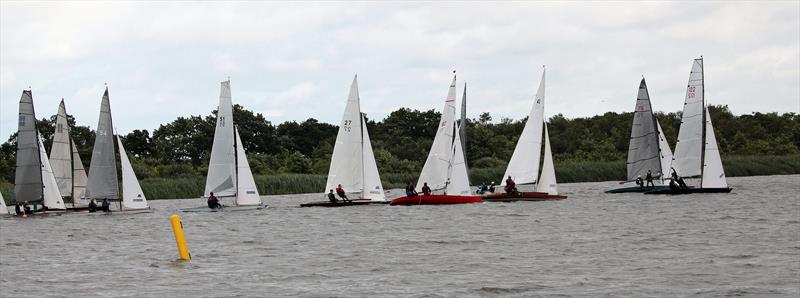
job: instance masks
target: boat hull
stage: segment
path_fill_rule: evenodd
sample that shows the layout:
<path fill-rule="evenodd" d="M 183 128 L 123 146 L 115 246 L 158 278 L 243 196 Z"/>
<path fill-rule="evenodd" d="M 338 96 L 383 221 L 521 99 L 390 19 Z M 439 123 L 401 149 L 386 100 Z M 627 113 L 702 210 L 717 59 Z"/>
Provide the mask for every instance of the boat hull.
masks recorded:
<path fill-rule="evenodd" d="M 371 205 L 388 204 L 390 201 L 380 201 L 366 200 L 358 199 L 360 200 L 342 201 L 335 202 L 327 201 L 321 201 L 305 203 L 301 204 L 300 207 L 339 207 L 354 206 Z"/>
<path fill-rule="evenodd" d="M 402 205 L 406 206 L 413 205 L 440 205 L 459 204 L 480 203 L 484 201 L 481 196 L 463 196 L 441 195 L 432 195 L 426 196 L 422 196 L 408 197 L 403 197 L 397 198 L 388 203 L 391 206 Z"/>
<path fill-rule="evenodd" d="M 512 194 L 504 193 L 500 193 L 490 194 L 483 197 L 483 200 L 487 202 L 504 202 L 527 201 L 543 201 L 562 200 L 567 198 L 567 196 L 559 195 L 551 195 L 547 193 L 543 192 L 517 192 Z"/>
<path fill-rule="evenodd" d="M 228 212 L 245 211 L 258 210 L 263 209 L 267 207 L 266 205 L 253 205 L 251 206 L 226 206 L 221 208 L 213 209 L 207 207 L 207 206 L 191 208 L 180 209 L 181 212 Z"/>
<path fill-rule="evenodd" d="M 641 193 L 651 191 L 670 189 L 668 185 L 657 185 L 655 186 L 644 186 L 640 187 L 640 186 L 625 187 L 613 189 L 605 191 L 605 193 Z"/>
<path fill-rule="evenodd" d="M 686 194 L 701 193 L 728 193 L 732 191 L 732 188 L 700 188 L 678 189 L 668 189 L 662 190 L 657 190 L 645 192 L 644 194 L 652 194 L 675 195 Z"/>

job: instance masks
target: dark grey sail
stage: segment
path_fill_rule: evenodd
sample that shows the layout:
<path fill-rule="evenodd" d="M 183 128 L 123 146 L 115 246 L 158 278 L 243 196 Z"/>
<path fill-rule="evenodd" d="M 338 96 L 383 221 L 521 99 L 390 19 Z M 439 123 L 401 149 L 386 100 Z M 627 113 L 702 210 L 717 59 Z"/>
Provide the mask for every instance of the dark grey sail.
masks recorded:
<path fill-rule="evenodd" d="M 656 123 L 652 113 L 652 108 L 645 80 L 643 77 L 640 84 L 635 108 L 627 161 L 627 178 L 629 181 L 634 180 L 639 176 L 645 178 L 648 171 L 650 171 L 654 178 L 661 176 L 661 163 L 660 158 L 658 134 L 656 130 Z"/>
<path fill-rule="evenodd" d="M 35 125 L 36 120 L 32 98 L 32 94 L 30 90 L 24 90 L 19 103 L 19 111 L 16 162 L 14 201 L 19 202 L 34 202 L 41 201 L 43 192 L 40 153 L 37 131 Z"/>
<path fill-rule="evenodd" d="M 464 157 L 465 165 L 467 162 L 467 149 L 466 145 L 467 141 L 466 130 L 467 127 L 466 122 L 466 100 L 467 96 L 466 89 L 466 82 L 465 82 L 463 94 L 462 98 L 461 111 L 459 126 L 459 133 L 461 141 L 461 145 L 464 152 Z"/>
<path fill-rule="evenodd" d="M 92 155 L 86 192 L 85 197 L 93 199 L 117 199 L 119 191 L 116 165 L 112 118 L 109 100 L 108 89 L 106 88 L 101 104 L 99 120 Z"/>

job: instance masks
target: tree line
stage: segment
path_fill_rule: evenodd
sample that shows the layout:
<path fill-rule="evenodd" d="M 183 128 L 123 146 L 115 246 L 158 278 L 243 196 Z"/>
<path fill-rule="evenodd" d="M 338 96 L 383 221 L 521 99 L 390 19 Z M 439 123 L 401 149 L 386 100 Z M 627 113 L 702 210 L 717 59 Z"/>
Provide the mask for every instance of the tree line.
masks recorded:
<path fill-rule="evenodd" d="M 267 120 L 263 114 L 250 111 L 236 104 L 233 113 L 252 171 L 257 175 L 289 173 L 327 174 L 338 126 L 320 122 L 312 118 L 301 122 L 289 121 L 276 125 Z M 159 177 L 168 178 L 204 176 L 207 170 L 216 120 L 216 110 L 207 115 L 180 117 L 153 130 L 135 130 L 122 137 L 138 177 L 142 179 Z M 755 113 L 736 116 L 725 106 L 710 106 L 710 110 L 722 156 L 793 155 L 800 154 L 800 117 L 794 113 Z M 627 153 L 633 114 L 609 112 L 601 115 L 569 119 L 560 114 L 551 117 L 547 120 L 555 162 L 572 162 L 624 161 Z M 380 173 L 419 173 L 433 141 L 441 113 L 431 110 L 423 111 L 401 108 L 379 121 L 368 119 L 367 125 Z M 465 149 L 469 166 L 474 169 L 503 168 L 508 162 L 527 118 L 516 120 L 505 118 L 495 121 L 489 112 L 484 112 L 476 119 L 467 119 L 467 144 Z M 95 132 L 88 127 L 75 125 L 74 118 L 70 115 L 68 121 L 85 167 L 89 168 Z M 0 146 L 0 179 L 13 183 L 15 169 L 16 133 Z M 673 150 L 681 120 L 681 112 L 665 113 L 655 113 Z M 37 126 L 45 141 L 45 149 L 50 149 L 56 116 L 37 120 Z"/>

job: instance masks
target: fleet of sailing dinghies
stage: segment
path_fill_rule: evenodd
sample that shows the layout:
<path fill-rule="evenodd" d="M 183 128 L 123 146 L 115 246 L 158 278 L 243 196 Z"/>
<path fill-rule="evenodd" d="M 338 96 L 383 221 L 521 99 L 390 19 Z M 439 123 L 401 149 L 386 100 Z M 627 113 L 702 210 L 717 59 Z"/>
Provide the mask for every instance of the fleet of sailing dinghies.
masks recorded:
<path fill-rule="evenodd" d="M 629 144 L 627 163 L 627 177 L 625 182 L 633 182 L 640 178 L 644 184 L 635 186 L 618 188 L 606 191 L 606 193 L 642 192 L 669 188 L 663 182 L 669 172 L 672 155 L 671 151 L 662 133 L 660 125 L 653 114 L 650 98 L 645 80 L 643 77 L 639 86 Z M 647 173 L 651 175 L 653 184 L 647 185 Z"/>
<path fill-rule="evenodd" d="M 456 98 L 456 77 L 454 74 L 442 113 L 439 126 L 429 154 L 423 168 L 416 186 L 420 187 L 426 183 L 433 191 L 432 195 L 407 196 L 391 200 L 390 205 L 413 205 L 477 203 L 482 202 L 481 197 L 472 195 L 459 130 L 456 124 L 455 116 L 456 110 L 455 104 Z"/>
<path fill-rule="evenodd" d="M 345 191 L 348 198 L 346 201 L 342 198 L 335 202 L 330 200 L 301 204 L 301 207 L 335 207 L 374 204 L 383 204 L 388 203 L 385 197 L 367 128 L 365 114 L 361 112 L 357 76 L 355 76 L 352 83 L 333 151 L 324 194 L 337 189 L 340 184 Z"/>
<path fill-rule="evenodd" d="M 50 152 L 50 161 L 62 198 L 69 201 L 73 208 L 85 207 L 86 205 L 81 203 L 80 197 L 83 197 L 87 183 L 87 176 L 76 146 L 71 134 L 70 128 L 68 122 L 64 100 L 62 99 L 59 105 L 54 131 L 53 141 Z"/>
<path fill-rule="evenodd" d="M 504 202 L 515 201 L 537 201 L 566 199 L 566 196 L 559 195 L 553 162 L 548 132 L 544 120 L 545 86 L 545 79 L 546 71 L 543 70 L 541 81 L 535 97 L 534 103 L 524 128 L 519 138 L 500 185 L 505 186 L 507 177 L 511 177 L 517 185 L 536 184 L 535 191 L 531 192 L 521 192 L 517 191 L 488 194 L 483 197 L 483 201 L 500 201 Z M 543 135 L 544 135 L 544 160 L 540 176 L 539 169 Z"/>
<path fill-rule="evenodd" d="M 672 167 L 677 177 L 690 178 L 698 183 L 693 187 L 679 187 L 672 184 L 669 188 L 645 192 L 645 194 L 674 194 L 697 193 L 713 193 L 728 192 L 732 190 L 727 184 L 713 127 L 708 109 L 705 104 L 704 76 L 703 71 L 703 57 L 694 60 L 690 74 L 680 128 L 678 135 L 678 140 L 672 162 Z"/>
<path fill-rule="evenodd" d="M 221 86 L 215 131 L 204 194 L 204 198 L 212 194 L 221 199 L 229 198 L 232 204 L 227 206 L 223 204 L 223 208 L 212 209 L 205 206 L 180 210 L 184 212 L 204 212 L 237 211 L 261 209 L 265 207 L 262 203 L 254 180 L 238 130 L 235 126 L 230 86 L 230 81 L 222 81 Z"/>
<path fill-rule="evenodd" d="M 119 185 L 116 164 L 116 156 L 113 127 L 108 88 L 106 88 L 101 103 L 98 125 L 95 138 L 86 191 L 84 196 L 81 200 L 87 205 L 92 200 L 99 204 L 103 200 L 119 201 L 118 207 L 111 210 L 118 212 L 138 213 L 143 212 L 152 212 L 148 205 L 120 139 L 118 139 L 122 177 L 122 197 L 119 196 Z"/>

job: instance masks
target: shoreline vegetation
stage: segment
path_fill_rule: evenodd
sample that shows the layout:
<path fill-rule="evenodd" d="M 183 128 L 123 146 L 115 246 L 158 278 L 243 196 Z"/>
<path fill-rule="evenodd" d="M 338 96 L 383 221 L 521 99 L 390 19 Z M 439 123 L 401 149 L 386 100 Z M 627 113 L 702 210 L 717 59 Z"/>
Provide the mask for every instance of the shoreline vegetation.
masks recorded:
<path fill-rule="evenodd" d="M 800 174 L 800 154 L 783 156 L 723 156 L 723 163 L 727 177 L 778 175 Z M 260 195 L 273 195 L 319 193 L 322 197 L 327 175 L 323 174 L 305 174 L 284 173 L 268 175 L 256 175 L 255 179 Z M 625 176 L 625 160 L 606 162 L 555 162 L 557 179 L 559 183 L 618 181 Z M 141 185 L 148 200 L 200 198 L 204 189 L 205 177 L 163 178 L 159 177 L 140 180 Z M 505 167 L 491 168 L 469 169 L 470 177 L 473 187 L 483 183 L 498 182 L 504 172 Z M 418 174 L 401 174 L 390 173 L 381 176 L 384 188 L 389 189 L 403 188 L 408 181 L 416 181 Z M 6 181 L 0 181 L 0 190 L 5 198 L 10 198 L 14 185 Z"/>
<path fill-rule="evenodd" d="M 234 105 L 233 113 L 260 195 L 311 193 L 323 193 L 338 126 L 320 122 L 312 118 L 301 122 L 289 121 L 274 126 L 264 115 Z M 145 195 L 150 200 L 200 197 L 203 191 L 216 120 L 215 110 L 207 115 L 180 117 L 153 130 L 136 130 L 121 136 Z M 800 115 L 793 113 L 758 113 L 735 115 L 725 106 L 709 106 L 727 177 L 769 175 L 800 174 Z M 601 115 L 569 119 L 559 113 L 547 119 L 557 179 L 560 183 L 606 181 L 619 181 L 626 176 L 626 160 L 633 116 L 631 112 L 607 112 Z M 400 107 L 381 120 L 367 119 L 366 123 L 384 188 L 402 188 L 408 181 L 415 182 L 430 148 L 441 114 L 433 110 L 421 111 Z M 500 181 L 527 119 L 514 120 L 506 118 L 494 121 L 489 113 L 481 113 L 478 118 L 467 119 L 465 152 L 472 186 Z M 0 190 L 8 203 L 12 198 L 16 159 L 16 133 L 0 146 Z M 74 118 L 68 115 L 72 136 L 88 174 L 95 132 L 86 126 L 76 126 Z M 681 119 L 680 112 L 665 113 L 658 112 L 654 115 L 660 122 L 670 147 L 674 150 Z M 47 150 L 51 148 L 55 116 L 39 119 L 36 124 Z"/>

